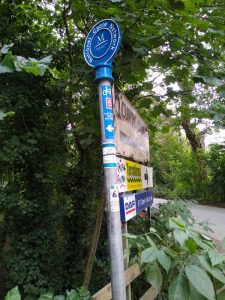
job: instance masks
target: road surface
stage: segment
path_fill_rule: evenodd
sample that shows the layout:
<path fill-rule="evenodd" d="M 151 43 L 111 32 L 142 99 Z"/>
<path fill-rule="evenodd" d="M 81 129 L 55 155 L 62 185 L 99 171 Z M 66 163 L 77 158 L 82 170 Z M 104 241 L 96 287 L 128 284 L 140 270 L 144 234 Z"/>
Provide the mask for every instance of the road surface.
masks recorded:
<path fill-rule="evenodd" d="M 211 235 L 218 240 L 222 241 L 225 236 L 225 209 L 223 208 L 219 208 L 210 206 L 202 205 L 194 205 L 191 207 L 191 211 L 197 222 L 206 221 L 210 222 L 209 223 L 209 227 L 215 232 L 213 234 L 209 234 Z M 168 200 L 158 198 L 154 198 L 154 202 L 155 204 L 160 203 L 164 203 Z"/>

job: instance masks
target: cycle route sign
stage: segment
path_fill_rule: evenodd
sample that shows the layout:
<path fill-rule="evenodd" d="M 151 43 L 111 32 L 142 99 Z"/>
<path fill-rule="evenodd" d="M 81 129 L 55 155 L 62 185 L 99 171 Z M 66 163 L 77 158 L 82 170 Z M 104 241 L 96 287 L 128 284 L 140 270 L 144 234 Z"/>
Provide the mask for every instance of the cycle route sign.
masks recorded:
<path fill-rule="evenodd" d="M 85 41 L 84 48 L 84 57 L 86 61 L 90 66 L 95 67 L 103 65 L 111 62 L 115 56 L 120 46 L 121 42 L 122 35 L 119 27 L 115 21 L 108 19 L 104 19 L 97 23 L 90 31 Z"/>

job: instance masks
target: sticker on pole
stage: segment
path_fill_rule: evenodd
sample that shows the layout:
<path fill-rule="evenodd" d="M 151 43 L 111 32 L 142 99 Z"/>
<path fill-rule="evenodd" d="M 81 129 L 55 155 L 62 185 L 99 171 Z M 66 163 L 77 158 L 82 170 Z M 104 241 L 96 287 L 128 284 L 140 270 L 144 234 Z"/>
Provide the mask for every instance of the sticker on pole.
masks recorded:
<path fill-rule="evenodd" d="M 105 139 L 108 140 L 113 140 L 114 138 L 114 121 L 112 105 L 112 101 L 111 86 L 109 85 L 102 85 L 101 88 L 102 99 L 103 111 L 104 129 Z"/>
<path fill-rule="evenodd" d="M 85 60 L 90 66 L 95 67 L 101 65 L 106 64 L 112 60 L 115 56 L 120 46 L 121 42 L 121 32 L 119 27 L 115 21 L 108 19 L 104 19 L 96 24 L 90 31 L 85 41 L 84 48 L 83 53 L 84 51 L 84 56 Z"/>
<path fill-rule="evenodd" d="M 130 191 L 145 189 L 151 187 L 153 187 L 153 168 L 148 166 L 143 165 L 127 160 L 121 158 L 117 158 L 117 171 L 118 187 L 119 193 Z"/>
<path fill-rule="evenodd" d="M 120 211 L 119 197 L 118 192 L 117 185 L 112 185 L 110 188 L 110 208 L 111 212 L 116 212 Z"/>
<path fill-rule="evenodd" d="M 150 207 L 153 203 L 153 196 L 151 192 L 152 191 L 142 191 L 138 193 L 133 193 L 125 194 L 120 196 L 120 202 L 121 222 L 125 222 L 133 218 L 137 215 L 139 214 L 148 207 Z"/>

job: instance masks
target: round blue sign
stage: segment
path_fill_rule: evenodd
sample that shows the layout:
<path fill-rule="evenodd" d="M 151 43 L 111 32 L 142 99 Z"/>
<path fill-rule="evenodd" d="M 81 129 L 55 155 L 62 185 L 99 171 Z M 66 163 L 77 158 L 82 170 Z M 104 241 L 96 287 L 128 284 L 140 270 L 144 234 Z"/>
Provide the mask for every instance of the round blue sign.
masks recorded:
<path fill-rule="evenodd" d="M 106 64 L 112 61 L 116 54 L 120 46 L 121 42 L 121 32 L 119 27 L 115 21 L 108 19 L 104 19 L 96 24 L 91 30 L 88 35 L 85 41 L 84 48 L 84 57 L 86 61 L 90 66 L 95 67 Z"/>

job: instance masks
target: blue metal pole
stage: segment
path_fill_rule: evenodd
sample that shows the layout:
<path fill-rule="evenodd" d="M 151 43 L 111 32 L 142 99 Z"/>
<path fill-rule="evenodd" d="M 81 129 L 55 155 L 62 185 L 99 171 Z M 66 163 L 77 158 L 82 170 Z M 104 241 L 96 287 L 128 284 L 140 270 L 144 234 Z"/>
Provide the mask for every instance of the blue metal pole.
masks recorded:
<path fill-rule="evenodd" d="M 122 238 L 120 214 L 119 199 L 117 184 L 117 165 L 115 147 L 114 128 L 112 100 L 112 68 L 111 64 L 109 64 L 96 68 L 96 80 L 98 80 L 99 99 L 101 120 L 102 142 L 103 165 L 104 169 L 105 186 L 106 192 L 107 214 L 108 236 L 108 240 L 110 256 L 111 273 L 112 295 L 112 300 L 125 300 L 126 298 L 125 288 L 124 269 Z"/>

